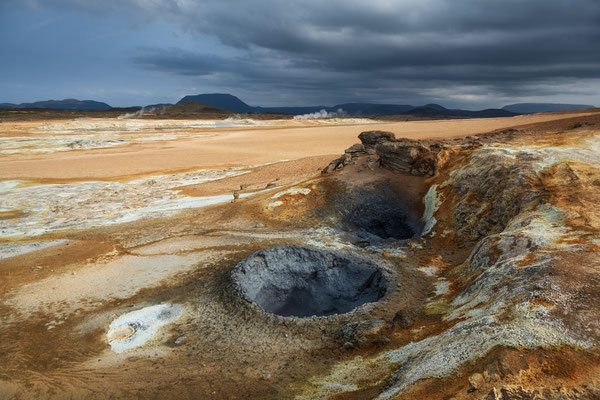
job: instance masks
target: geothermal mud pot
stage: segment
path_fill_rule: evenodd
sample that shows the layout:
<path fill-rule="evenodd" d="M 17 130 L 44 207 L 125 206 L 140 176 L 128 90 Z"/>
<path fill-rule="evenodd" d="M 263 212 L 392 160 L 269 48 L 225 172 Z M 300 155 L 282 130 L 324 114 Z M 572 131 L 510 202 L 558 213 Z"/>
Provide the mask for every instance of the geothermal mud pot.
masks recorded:
<path fill-rule="evenodd" d="M 387 283 L 381 268 L 373 261 L 346 251 L 331 251 L 294 245 L 283 247 L 277 247 L 255 253 L 249 258 L 238 264 L 233 271 L 232 276 L 233 280 L 247 299 L 256 303 L 264 310 L 278 315 L 303 317 L 316 316 L 324 316 L 348 312 L 363 304 L 376 301 L 385 295 Z"/>
<path fill-rule="evenodd" d="M 600 117 L 597 113 L 501 130 L 455 140 L 404 140 L 389 132 L 370 131 L 319 174 L 290 184 L 273 184 L 252 195 L 200 208 L 169 207 L 169 214 L 149 212 L 157 194 L 151 187 L 176 189 L 167 176 L 141 181 L 127 194 L 149 210 L 143 217 L 121 224 L 76 225 L 77 229 L 63 229 L 59 223 L 14 240 L 21 227 L 10 223 L 18 218 L 45 219 L 49 213 L 26 207 L 25 199 L 40 188 L 23 184 L 6 199 L 22 209 L 0 211 L 8 235 L 1 244 L 0 319 L 0 398 L 33 399 L 43 398 L 312 399 L 600 399 L 600 187 Z M 172 180 L 186 179 L 186 193 L 198 193 L 216 182 L 239 182 L 239 173 L 217 172 L 172 176 Z M 100 205 L 87 202 L 79 190 L 78 201 L 60 202 L 57 206 L 96 210 Z M 241 176 L 252 180 L 256 171 Z"/>

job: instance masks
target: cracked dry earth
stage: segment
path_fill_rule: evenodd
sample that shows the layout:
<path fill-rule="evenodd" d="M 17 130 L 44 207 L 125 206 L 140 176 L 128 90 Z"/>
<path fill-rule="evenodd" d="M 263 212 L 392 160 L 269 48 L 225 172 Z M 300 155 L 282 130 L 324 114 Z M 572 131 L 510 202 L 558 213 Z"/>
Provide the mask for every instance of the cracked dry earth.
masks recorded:
<path fill-rule="evenodd" d="M 235 201 L 91 229 L 46 232 L 0 260 L 3 276 L 0 286 L 0 392 L 3 398 L 97 398 L 340 399 L 590 399 L 600 398 L 599 306 L 600 297 L 600 113 L 514 127 L 460 139 L 413 141 L 382 132 L 367 132 L 321 175 L 274 187 Z M 316 282 L 328 296 L 317 307 L 324 316 L 293 317 Z M 330 312 L 354 290 L 378 292 L 348 313 Z M 337 273 L 349 259 L 376 266 L 375 279 L 360 270 L 361 285 L 349 284 L 355 269 Z M 261 306 L 286 304 L 286 316 L 265 312 Z M 278 278 L 287 274 L 295 281 L 291 289 Z M 302 272 L 303 264 L 311 264 L 310 274 Z M 255 273 L 244 282 L 248 270 Z"/>

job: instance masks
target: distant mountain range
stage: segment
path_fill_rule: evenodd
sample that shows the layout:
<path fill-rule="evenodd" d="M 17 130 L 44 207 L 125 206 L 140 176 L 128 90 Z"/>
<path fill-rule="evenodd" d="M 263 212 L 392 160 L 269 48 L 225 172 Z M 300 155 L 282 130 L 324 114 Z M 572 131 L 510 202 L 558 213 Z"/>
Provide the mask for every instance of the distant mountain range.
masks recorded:
<path fill-rule="evenodd" d="M 523 114 L 540 113 L 545 112 L 568 111 L 579 110 L 584 109 L 595 108 L 595 106 L 591 105 L 566 104 L 548 103 L 516 103 L 518 104 L 507 105 L 501 109 L 513 112 Z"/>
<path fill-rule="evenodd" d="M 332 106 L 319 105 L 298 107 L 269 107 L 251 106 L 234 95 L 219 93 L 190 95 L 184 97 L 176 104 L 191 103 L 202 103 L 216 108 L 238 113 L 280 113 L 296 115 L 310 114 L 324 110 L 328 113 L 337 113 L 341 110 L 348 115 L 403 115 L 427 118 L 456 117 L 502 117 L 541 112 L 566 111 L 593 108 L 595 107 L 590 105 L 542 103 L 523 103 L 508 105 L 500 109 L 488 109 L 477 111 L 454 109 L 448 109 L 438 104 L 426 104 L 422 106 L 416 106 L 404 104 L 352 103 L 345 103 Z M 108 104 L 91 100 L 64 99 L 66 100 L 52 100 L 18 104 L 0 103 L 0 109 L 21 109 L 30 108 L 64 110 L 90 110 L 105 111 L 113 108 Z M 146 109 L 161 107 L 169 108 L 175 106 L 169 103 L 162 103 L 145 106 Z M 183 109 L 177 108 L 173 110 L 178 114 L 191 108 L 187 107 Z"/>
<path fill-rule="evenodd" d="M 228 94 L 215 93 L 185 96 L 177 104 L 189 102 L 200 102 L 240 113 L 281 113 L 299 115 L 314 113 L 323 110 L 329 113 L 336 113 L 340 110 L 349 115 L 375 115 L 396 114 L 423 117 L 501 117 L 518 115 L 518 113 L 499 109 L 490 109 L 479 111 L 474 111 L 454 109 L 448 109 L 438 104 L 428 104 L 421 106 L 390 104 L 364 103 L 346 103 L 329 106 L 320 105 L 316 106 L 292 107 L 266 107 L 250 106 L 235 96 Z"/>
<path fill-rule="evenodd" d="M 112 107 L 106 103 L 89 100 L 66 99 L 62 100 L 53 100 L 41 101 L 30 103 L 13 104 L 9 103 L 0 103 L 0 109 L 18 109 L 29 108 L 27 109 L 36 108 L 44 109 L 67 110 L 88 110 L 105 111 L 111 109 Z"/>

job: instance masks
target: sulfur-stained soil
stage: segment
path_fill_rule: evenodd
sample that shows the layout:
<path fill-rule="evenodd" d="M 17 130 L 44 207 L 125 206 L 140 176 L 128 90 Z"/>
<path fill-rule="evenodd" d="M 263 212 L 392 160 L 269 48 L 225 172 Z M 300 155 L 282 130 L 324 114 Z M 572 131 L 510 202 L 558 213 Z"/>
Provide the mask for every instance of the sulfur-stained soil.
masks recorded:
<path fill-rule="evenodd" d="M 115 146 L 0 156 L 0 366 L 0 398 L 31 399 L 111 398 L 202 399 L 470 399 L 597 398 L 600 394 L 600 321 L 598 317 L 600 225 L 597 205 L 600 200 L 600 114 L 592 109 L 588 114 L 555 113 L 505 119 L 333 124 L 284 122 L 281 126 L 229 128 L 174 128 L 174 138 Z M 260 250 L 294 244 L 357 254 L 389 268 L 389 285 L 383 298 L 346 313 L 323 317 L 299 318 L 274 315 L 242 297 L 229 272 L 240 262 Z M 321 170 L 353 144 L 361 131 L 378 129 L 415 139 L 444 153 L 435 175 L 417 175 L 382 167 L 376 153 L 361 153 L 335 171 L 321 175 Z M 114 351 L 107 335 L 112 320 L 160 304 L 180 304 L 182 316 L 162 326 L 143 345 L 121 352 Z M 39 121 L 2 123 L 2 135 L 38 136 Z M 381 234 L 401 222 L 413 227 L 415 235 L 403 240 Z M 190 132 L 208 136 L 189 137 Z"/>

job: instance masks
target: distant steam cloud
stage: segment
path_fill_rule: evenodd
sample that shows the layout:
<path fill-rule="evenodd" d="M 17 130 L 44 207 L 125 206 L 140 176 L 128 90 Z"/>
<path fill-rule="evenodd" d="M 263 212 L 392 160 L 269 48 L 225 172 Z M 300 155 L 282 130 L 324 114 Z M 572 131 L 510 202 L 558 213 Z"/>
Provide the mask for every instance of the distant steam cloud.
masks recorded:
<path fill-rule="evenodd" d="M 142 117 L 145 113 L 146 112 L 145 108 L 141 108 L 141 109 L 135 112 L 131 113 L 127 113 L 119 116 L 116 118 L 121 119 L 139 118 Z"/>
<path fill-rule="evenodd" d="M 141 118 L 147 113 L 162 115 L 165 113 L 166 107 L 164 106 L 159 106 L 157 107 L 152 107 L 148 108 L 144 107 L 137 111 L 132 113 L 127 113 L 123 115 L 118 116 L 117 118 L 120 119 L 128 119 Z"/>
<path fill-rule="evenodd" d="M 334 112 L 328 112 L 324 109 L 321 110 L 317 112 L 294 116 L 294 119 L 298 120 L 311 119 L 321 119 L 338 117 L 346 115 L 346 113 L 343 109 L 339 108 Z"/>

